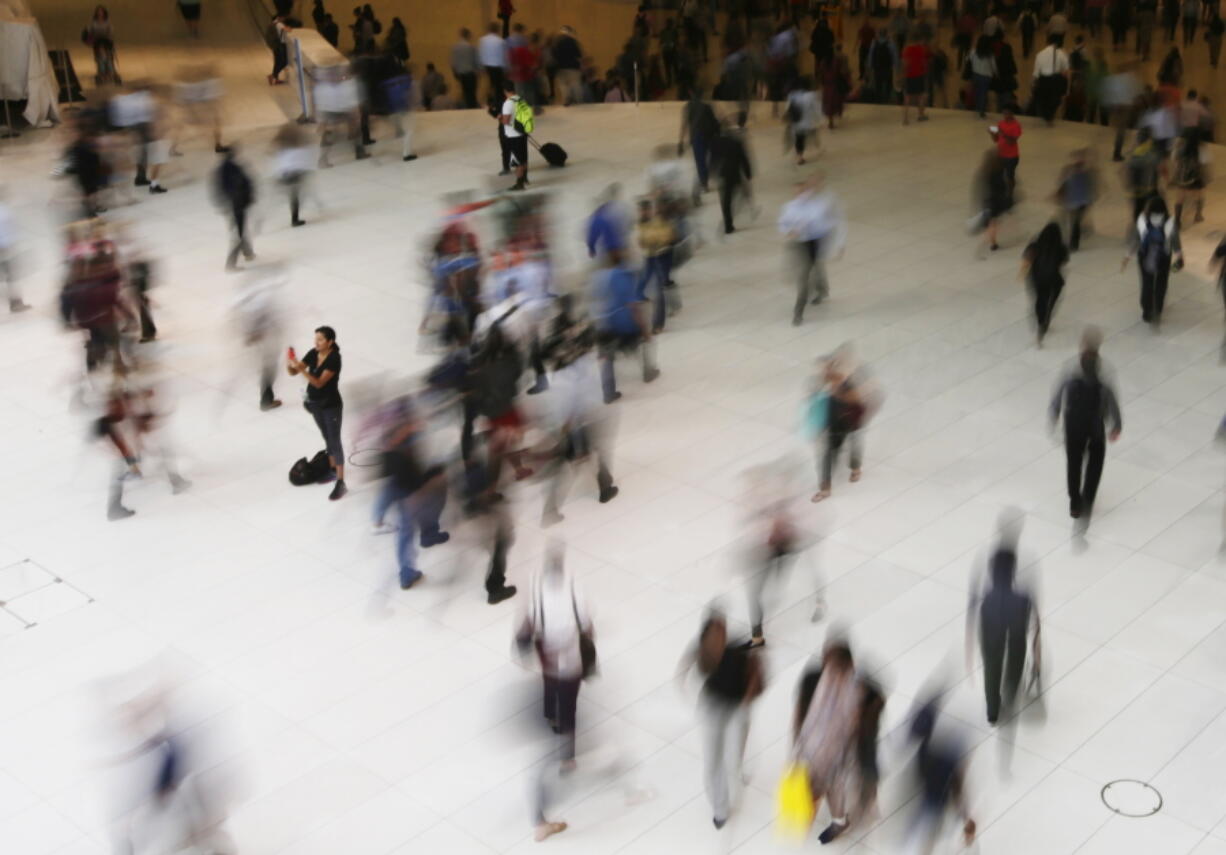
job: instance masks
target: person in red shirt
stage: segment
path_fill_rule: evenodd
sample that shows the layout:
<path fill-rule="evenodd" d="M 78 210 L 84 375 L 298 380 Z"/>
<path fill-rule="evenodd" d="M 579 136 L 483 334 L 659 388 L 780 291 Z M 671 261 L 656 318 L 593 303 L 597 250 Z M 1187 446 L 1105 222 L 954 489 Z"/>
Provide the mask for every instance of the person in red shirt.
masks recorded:
<path fill-rule="evenodd" d="M 1002 119 L 996 125 L 989 128 L 989 132 L 996 144 L 1002 163 L 1007 183 L 1009 200 L 1012 201 L 1016 180 L 1016 172 L 1020 157 L 1019 139 L 1023 131 L 1022 127 L 1015 117 L 1013 105 L 1006 105 L 1002 112 Z"/>
<path fill-rule="evenodd" d="M 925 97 L 927 92 L 930 58 L 931 54 L 929 46 L 913 35 L 909 44 L 902 50 L 902 62 L 904 81 L 903 124 L 910 124 L 910 108 L 913 103 L 918 108 L 918 121 L 928 120 L 925 110 Z"/>

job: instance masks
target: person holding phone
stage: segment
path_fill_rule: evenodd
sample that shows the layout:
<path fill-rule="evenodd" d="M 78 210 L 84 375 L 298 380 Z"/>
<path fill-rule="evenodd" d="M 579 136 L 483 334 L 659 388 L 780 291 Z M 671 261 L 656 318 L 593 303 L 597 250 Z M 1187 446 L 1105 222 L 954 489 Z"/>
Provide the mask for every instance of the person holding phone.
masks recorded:
<path fill-rule="evenodd" d="M 303 375 L 308 383 L 304 405 L 314 418 L 324 439 L 335 482 L 328 499 L 334 501 L 343 498 L 347 493 L 344 477 L 344 451 L 341 438 L 343 403 L 339 390 L 339 378 L 342 366 L 341 356 L 334 329 L 327 325 L 315 329 L 315 347 L 308 351 L 301 361 L 297 360 L 294 348 L 289 348 L 287 355 L 287 371 L 291 376 Z"/>

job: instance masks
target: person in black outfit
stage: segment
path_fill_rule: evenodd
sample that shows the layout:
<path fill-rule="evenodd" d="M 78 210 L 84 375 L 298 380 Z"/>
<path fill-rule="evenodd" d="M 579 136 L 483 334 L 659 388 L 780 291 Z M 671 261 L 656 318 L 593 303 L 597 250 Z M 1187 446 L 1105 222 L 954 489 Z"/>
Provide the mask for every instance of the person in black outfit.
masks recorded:
<path fill-rule="evenodd" d="M 334 501 L 344 497 L 348 491 L 344 479 L 345 458 L 341 434 L 343 403 L 339 390 L 339 376 L 342 368 L 340 348 L 337 344 L 335 331 L 330 326 L 321 326 L 315 330 L 315 346 L 299 361 L 294 358 L 292 348 L 287 364 L 289 375 L 303 375 L 308 383 L 305 407 L 312 415 L 324 439 L 335 482 L 329 498 Z"/>
<path fill-rule="evenodd" d="M 825 65 L 833 60 L 834 54 L 835 35 L 824 17 L 819 17 L 817 23 L 812 32 L 809 49 L 814 56 L 815 66 L 815 73 L 819 76 Z"/>
<path fill-rule="evenodd" d="M 236 159 L 237 145 L 232 145 L 223 155 L 222 162 L 215 173 L 214 186 L 216 197 L 231 215 L 234 232 L 234 243 L 227 257 L 226 270 L 232 271 L 237 269 L 237 261 L 240 251 L 248 262 L 255 257 L 247 235 L 247 211 L 255 202 L 255 185 Z"/>
<path fill-rule="evenodd" d="M 106 210 L 99 204 L 98 195 L 105 187 L 106 167 L 98 149 L 97 138 L 93 128 L 93 120 L 87 117 L 78 118 L 74 128 L 75 134 L 73 141 L 66 151 L 59 169 L 62 173 L 72 175 L 76 182 L 81 195 L 81 205 L 83 216 L 88 219 L 96 216 Z"/>
<path fill-rule="evenodd" d="M 720 180 L 719 194 L 725 234 L 732 234 L 735 230 L 733 219 L 733 198 L 739 193 L 749 193 L 748 182 L 752 180 L 752 169 L 746 149 L 739 133 L 727 125 L 712 143 L 711 156 L 712 165 Z"/>
<path fill-rule="evenodd" d="M 1064 286 L 1063 267 L 1069 259 L 1069 252 L 1063 241 L 1060 226 L 1055 222 L 1050 222 L 1027 247 L 1023 256 L 1023 268 L 1034 302 L 1034 311 L 1037 333 L 1037 342 L 1040 347 L 1049 328 L 1054 308 Z"/>
<path fill-rule="evenodd" d="M 703 727 L 704 775 L 705 790 L 713 811 L 713 822 L 716 829 L 722 829 L 728 820 L 732 804 L 732 787 L 740 778 L 745 746 L 750 725 L 750 705 L 765 688 L 765 668 L 757 653 L 742 642 L 729 640 L 726 620 L 722 614 L 713 613 L 705 620 L 696 645 L 682 659 L 678 671 L 680 680 L 694 667 L 704 679 L 700 709 Z"/>
<path fill-rule="evenodd" d="M 954 731 L 948 728 L 937 729 L 941 698 L 936 695 L 919 706 L 912 720 L 909 732 L 911 740 L 919 742 L 914 765 L 920 797 L 915 800 L 916 812 L 911 824 L 910 834 L 918 843 L 913 852 L 931 854 L 945 826 L 945 815 L 948 808 L 953 806 L 962 821 L 962 840 L 969 847 L 973 842 L 978 828 L 969 813 L 965 791 L 965 770 L 968 747 L 952 735 Z"/>
<path fill-rule="evenodd" d="M 712 148 L 720 133 L 720 125 L 712 107 L 704 98 L 704 94 L 700 87 L 693 87 L 692 96 L 683 109 L 678 146 L 678 157 L 683 151 L 687 136 L 693 153 L 697 175 L 693 198 L 695 204 L 699 203 L 701 194 L 709 189 L 709 170 Z"/>
<path fill-rule="evenodd" d="M 410 51 L 407 40 L 407 30 L 399 18 L 394 17 L 385 40 L 384 51 L 392 55 L 402 64 L 407 63 L 410 57 Z"/>
<path fill-rule="evenodd" d="M 1048 411 L 1053 431 L 1063 412 L 1067 467 L 1067 480 L 1071 517 L 1078 519 L 1082 531 L 1088 526 L 1103 468 L 1106 440 L 1117 441 L 1122 429 L 1122 420 L 1117 397 L 1111 384 L 1102 377 L 1098 348 L 1101 337 L 1097 330 L 1089 329 L 1083 336 L 1078 365 L 1068 372 L 1058 386 Z"/>
<path fill-rule="evenodd" d="M 973 582 L 967 614 L 967 650 L 969 663 L 977 631 L 983 663 L 987 722 L 995 726 L 1003 715 L 1008 720 L 1012 715 L 1027 656 L 1027 641 L 1032 621 L 1035 629 L 1033 639 L 1034 668 L 1039 667 L 1039 615 L 1031 596 L 1014 587 L 1018 561 L 1018 542 L 1022 528 L 1020 514 L 1013 510 L 1004 512 L 999 528 L 999 539 L 988 561 L 988 587 L 982 591 L 979 578 Z"/>
<path fill-rule="evenodd" d="M 323 21 L 318 30 L 324 39 L 335 48 L 339 48 L 339 26 L 335 21 L 332 15 L 328 12 L 325 16 Z"/>

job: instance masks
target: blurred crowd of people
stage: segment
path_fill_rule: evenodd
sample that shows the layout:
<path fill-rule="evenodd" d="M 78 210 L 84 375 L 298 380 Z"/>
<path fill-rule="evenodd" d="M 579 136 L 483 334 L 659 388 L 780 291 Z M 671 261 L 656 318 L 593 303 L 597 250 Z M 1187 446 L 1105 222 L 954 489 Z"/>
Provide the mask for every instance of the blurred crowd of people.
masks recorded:
<path fill-rule="evenodd" d="M 414 110 L 477 106 L 482 79 L 498 125 L 502 173 L 516 172 L 516 192 L 451 199 L 422 254 L 426 288 L 419 337 L 433 364 L 423 377 L 360 413 L 355 445 L 377 458 L 371 529 L 391 534 L 396 581 L 405 592 L 424 582 L 422 551 L 448 544 L 450 523 L 469 528 L 489 555 L 482 588 L 491 607 L 518 596 L 506 572 L 516 538 L 514 506 L 538 485 L 541 527 L 560 524 L 577 476 L 595 477 L 586 494 L 603 506 L 619 497 L 613 455 L 618 401 L 662 376 L 661 338 L 683 309 L 683 270 L 695 253 L 712 249 L 696 213 L 716 179 L 722 241 L 742 214 L 759 217 L 747 132 L 753 99 L 768 99 L 786 130 L 787 156 L 804 168 L 820 127 L 834 128 L 851 99 L 902 105 L 902 122 L 927 121 L 954 64 L 935 40 L 940 21 L 952 20 L 963 105 L 984 117 L 996 106 L 975 184 L 971 230 L 984 235 L 983 254 L 1002 249 L 1001 224 L 1020 199 L 1022 146 L 1054 144 L 1024 115 L 1115 124 L 1114 152 L 1129 197 L 1124 264 L 1138 263 L 1142 320 L 1159 330 L 1169 277 L 1183 266 L 1182 230 L 1202 221 L 1214 122 L 1208 101 L 1182 84 L 1177 47 L 1149 86 L 1129 64 L 1110 74 L 1103 50 L 1076 34 L 1071 54 L 1062 47 L 1075 27 L 1136 26 L 1143 58 L 1157 17 L 1154 0 L 1028 3 L 939 2 L 935 19 L 909 5 L 875 28 L 876 1 L 859 33 L 858 79 L 840 45 L 842 22 L 819 4 L 682 0 L 675 16 L 643 2 L 616 70 L 599 81 L 573 30 L 529 34 L 509 1 L 500 0 L 498 18 L 475 44 L 466 28 L 450 52 L 458 99 L 432 63 L 421 81 L 413 73 L 407 27 L 394 18 L 385 38 L 371 5 L 355 8 L 349 62 L 321 70 L 313 86 L 321 133 L 315 140 L 296 122 L 277 129 L 270 152 L 273 179 L 287 194 L 291 227 L 301 227 L 313 170 L 328 166 L 337 135 L 352 143 L 356 160 L 370 156 L 372 117 L 385 117 L 411 162 Z M 83 341 L 84 360 L 76 402 L 115 459 L 105 507 L 109 520 L 131 518 L 123 490 L 154 458 L 175 494 L 191 487 L 176 465 L 169 404 L 158 380 L 154 291 L 159 267 L 128 225 L 113 216 L 142 186 L 159 195 L 179 176 L 172 157 L 195 134 L 221 155 L 208 184 L 233 233 L 224 266 L 237 273 L 232 315 L 253 363 L 252 399 L 265 412 L 282 406 L 274 389 L 281 371 L 304 383 L 302 398 L 325 448 L 291 465 L 293 485 L 329 484 L 332 502 L 348 496 L 340 331 L 321 322 L 301 358 L 289 341 L 283 264 L 256 262 L 249 219 L 261 182 L 234 142 L 225 145 L 219 74 L 210 67 L 185 68 L 173 86 L 121 81 L 99 64 L 99 88 L 71 121 L 71 138 L 54 172 L 74 184 L 76 200 L 63 232 L 62 322 Z M 749 634 L 716 603 L 678 666 L 678 683 L 698 674 L 705 788 L 715 828 L 722 829 L 736 811 L 750 723 L 771 680 L 764 649 L 777 593 L 820 538 L 803 525 L 803 499 L 833 501 L 836 475 L 853 485 L 865 478 L 867 434 L 886 397 L 869 366 L 848 342 L 817 358 L 802 397 L 804 442 L 814 453 L 813 491 L 795 486 L 797 466 L 752 474 L 744 567 Z M 940 680 L 924 688 L 890 741 L 880 733 L 890 691 L 833 626 L 821 651 L 802 671 L 790 717 L 788 792 L 801 794 L 795 818 L 806 831 L 824 804 L 823 844 L 876 822 L 879 781 L 910 757 L 920 794 L 908 838 L 916 852 L 931 852 L 952 812 L 965 842 L 977 834 L 966 777 L 966 749 L 941 713 L 951 687 Z M 626 100 L 629 84 L 641 98 L 659 98 L 672 86 L 682 98 L 678 142 L 658 145 L 635 198 L 615 183 L 594 199 L 582 235 L 591 266 L 576 289 L 563 286 L 549 194 L 531 189 L 525 136 L 544 105 Z M 584 760 L 577 721 L 581 684 L 599 672 L 595 616 L 560 544 L 552 543 L 523 597 L 513 643 L 541 671 L 543 720 L 558 741 L 534 790 L 532 820 L 538 841 L 565 830 L 553 793 Z M 1035 564 L 1020 553 L 1024 515 L 1007 509 L 989 550 L 972 567 L 965 640 L 970 672 L 979 655 L 987 724 L 1009 728 L 1044 690 Z M 1079 536 L 1090 527 L 1109 444 L 1122 434 L 1121 404 L 1100 331 L 1090 328 L 1057 381 L 1046 419 L 1065 444 L 1070 518 Z M 180 804 L 179 838 L 225 851 L 223 802 L 188 758 L 161 689 L 156 687 L 115 704 L 155 806 Z M 1051 192 L 1058 213 L 1021 250 L 1039 346 L 1054 323 L 1070 257 L 1086 241 L 1103 178 L 1093 149 L 1072 151 Z M 827 271 L 849 242 L 849 221 L 827 175 L 800 169 L 794 195 L 778 212 L 777 229 L 795 277 L 792 324 L 836 296 Z M 0 198 L 0 266 L 12 312 L 27 308 L 16 283 L 17 223 Z M 1223 28 L 1215 5 L 1162 4 L 1183 14 L 1185 48 L 1203 24 L 1215 66 Z M 1048 42 L 1035 56 L 1029 107 L 1017 103 L 1019 66 L 1006 35 L 1016 25 L 1028 59 L 1041 20 Z M 718 12 L 726 11 L 720 81 L 709 91 L 700 77 Z M 274 85 L 284 69 L 284 33 L 300 25 L 280 6 L 270 28 Z M 101 6 L 88 33 L 102 63 L 114 65 L 109 20 Z M 313 23 L 334 46 L 340 28 L 317 0 Z M 815 11 L 809 41 L 815 74 L 801 73 L 801 28 Z M 812 621 L 839 610 L 825 601 L 815 580 Z M 1226 270 L 1226 239 L 1211 260 Z M 623 370 L 627 355 L 636 359 L 636 381 Z"/>

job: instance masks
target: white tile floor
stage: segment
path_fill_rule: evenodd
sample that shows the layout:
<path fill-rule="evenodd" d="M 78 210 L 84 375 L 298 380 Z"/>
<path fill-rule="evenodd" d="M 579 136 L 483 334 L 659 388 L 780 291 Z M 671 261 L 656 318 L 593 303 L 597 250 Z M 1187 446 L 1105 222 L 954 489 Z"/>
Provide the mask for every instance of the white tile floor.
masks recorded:
<path fill-rule="evenodd" d="M 1109 163 L 1094 233 L 1070 266 L 1069 285 L 1046 350 L 1034 349 L 1017 264 L 1022 242 L 1046 220 L 1056 172 L 1072 147 L 1108 145 L 1099 128 L 1026 125 L 1020 178 L 1026 201 L 1007 227 L 1004 252 L 979 261 L 965 232 L 971 171 L 987 142 L 982 123 L 953 112 L 905 129 L 888 109 L 856 108 L 820 159 L 853 221 L 846 257 L 831 266 L 833 298 L 797 330 L 790 326 L 791 286 L 771 223 L 797 172 L 779 153 L 779 127 L 760 109 L 752 126 L 762 218 L 728 240 L 712 242 L 679 277 L 687 306 L 659 343 L 663 378 L 648 388 L 627 376 L 614 463 L 622 496 L 599 507 L 588 484 L 576 489 L 560 532 L 597 610 L 604 674 L 582 691 L 583 742 L 620 746 L 634 765 L 623 778 L 654 790 L 653 800 L 627 808 L 613 782 L 579 774 L 560 812 L 573 826 L 550 850 L 615 853 L 779 851 L 770 823 L 795 679 L 833 621 L 849 628 L 858 652 L 891 688 L 887 719 L 894 726 L 935 669 L 955 669 L 948 712 L 971 746 L 972 799 L 985 853 L 1226 853 L 1226 666 L 1226 567 L 1221 560 L 1222 458 L 1211 440 L 1226 403 L 1226 375 L 1218 365 L 1222 312 L 1205 267 L 1226 212 L 1224 195 L 1211 191 L 1207 223 L 1187 232 L 1188 270 L 1175 277 L 1161 334 L 1140 325 L 1135 272 L 1119 273 L 1123 204 Z M 547 747 L 528 730 L 536 715 L 533 680 L 509 656 L 515 605 L 485 606 L 478 533 L 457 523 L 453 543 L 426 555 L 427 583 L 405 595 L 395 589 L 390 539 L 369 536 L 367 485 L 337 505 L 284 481 L 289 462 L 318 445 L 312 424 L 296 406 L 261 415 L 253 375 L 225 324 L 233 280 L 221 273 L 226 229 L 200 182 L 212 159 L 198 141 L 167 177 L 170 194 L 120 210 L 159 251 L 161 349 L 179 405 L 172 426 L 195 488 L 175 498 L 153 477 L 129 490 L 135 519 L 112 525 L 103 518 L 107 457 L 67 403 L 81 350 L 54 322 L 54 223 L 66 191 L 45 177 L 57 143 L 46 133 L 0 149 L 0 168 L 27 235 L 24 287 L 37 312 L 0 321 L 9 361 L 0 377 L 9 477 L 0 498 L 0 568 L 31 560 L 95 600 L 87 604 L 41 594 L 30 630 L 0 612 L 0 840 L 6 853 L 105 853 L 108 774 L 97 751 L 98 681 L 163 654 L 178 679 L 187 724 L 224 734 L 212 759 L 245 772 L 231 827 L 242 853 L 528 852 L 527 776 Z M 792 456 L 803 474 L 813 465 L 797 429 L 799 400 L 812 358 L 850 338 L 878 375 L 888 399 L 868 433 L 866 479 L 803 511 L 822 540 L 791 581 L 769 620 L 771 687 L 758 706 L 749 745 L 750 782 L 731 827 L 716 835 L 703 797 L 692 700 L 672 686 L 673 665 L 714 595 L 743 620 L 741 471 L 752 463 Z M 317 177 L 325 212 L 306 208 L 307 228 L 290 231 L 284 201 L 264 182 L 256 252 L 293 264 L 294 344 L 324 321 L 340 331 L 351 410 L 428 364 L 414 341 L 423 291 L 415 257 L 448 191 L 493 186 L 494 128 L 484 113 L 423 116 L 417 163 L 402 165 L 390 141 L 366 164 L 343 163 Z M 1040 566 L 1049 684 L 1045 725 L 1022 723 L 1007 778 L 998 745 L 982 719 L 978 680 L 959 671 L 966 578 L 1003 505 L 1028 509 L 1025 543 Z M 539 132 L 572 152 L 566 171 L 535 171 L 536 186 L 554 192 L 559 266 L 571 284 L 584 276 L 580 223 L 599 190 L 614 179 L 639 192 L 647 153 L 676 133 L 676 105 L 550 110 Z M 1103 325 L 1124 403 L 1125 435 L 1109 452 L 1096 522 L 1087 544 L 1073 542 L 1064 508 L 1062 453 L 1045 432 L 1044 407 L 1054 378 L 1087 321 Z M 883 819 L 833 849 L 859 855 L 900 852 L 912 788 L 901 776 L 883 786 Z M 262 172 L 277 110 L 264 89 L 232 85 L 238 137 Z M 1115 817 L 1099 802 L 1099 788 L 1116 776 L 1151 780 L 1167 800 L 1160 815 L 1142 821 Z M 510 576 L 520 582 L 540 563 L 539 498 L 524 488 Z M 830 621 L 810 624 L 811 595 L 823 588 Z M 712 235 L 715 207 L 700 216 Z"/>

